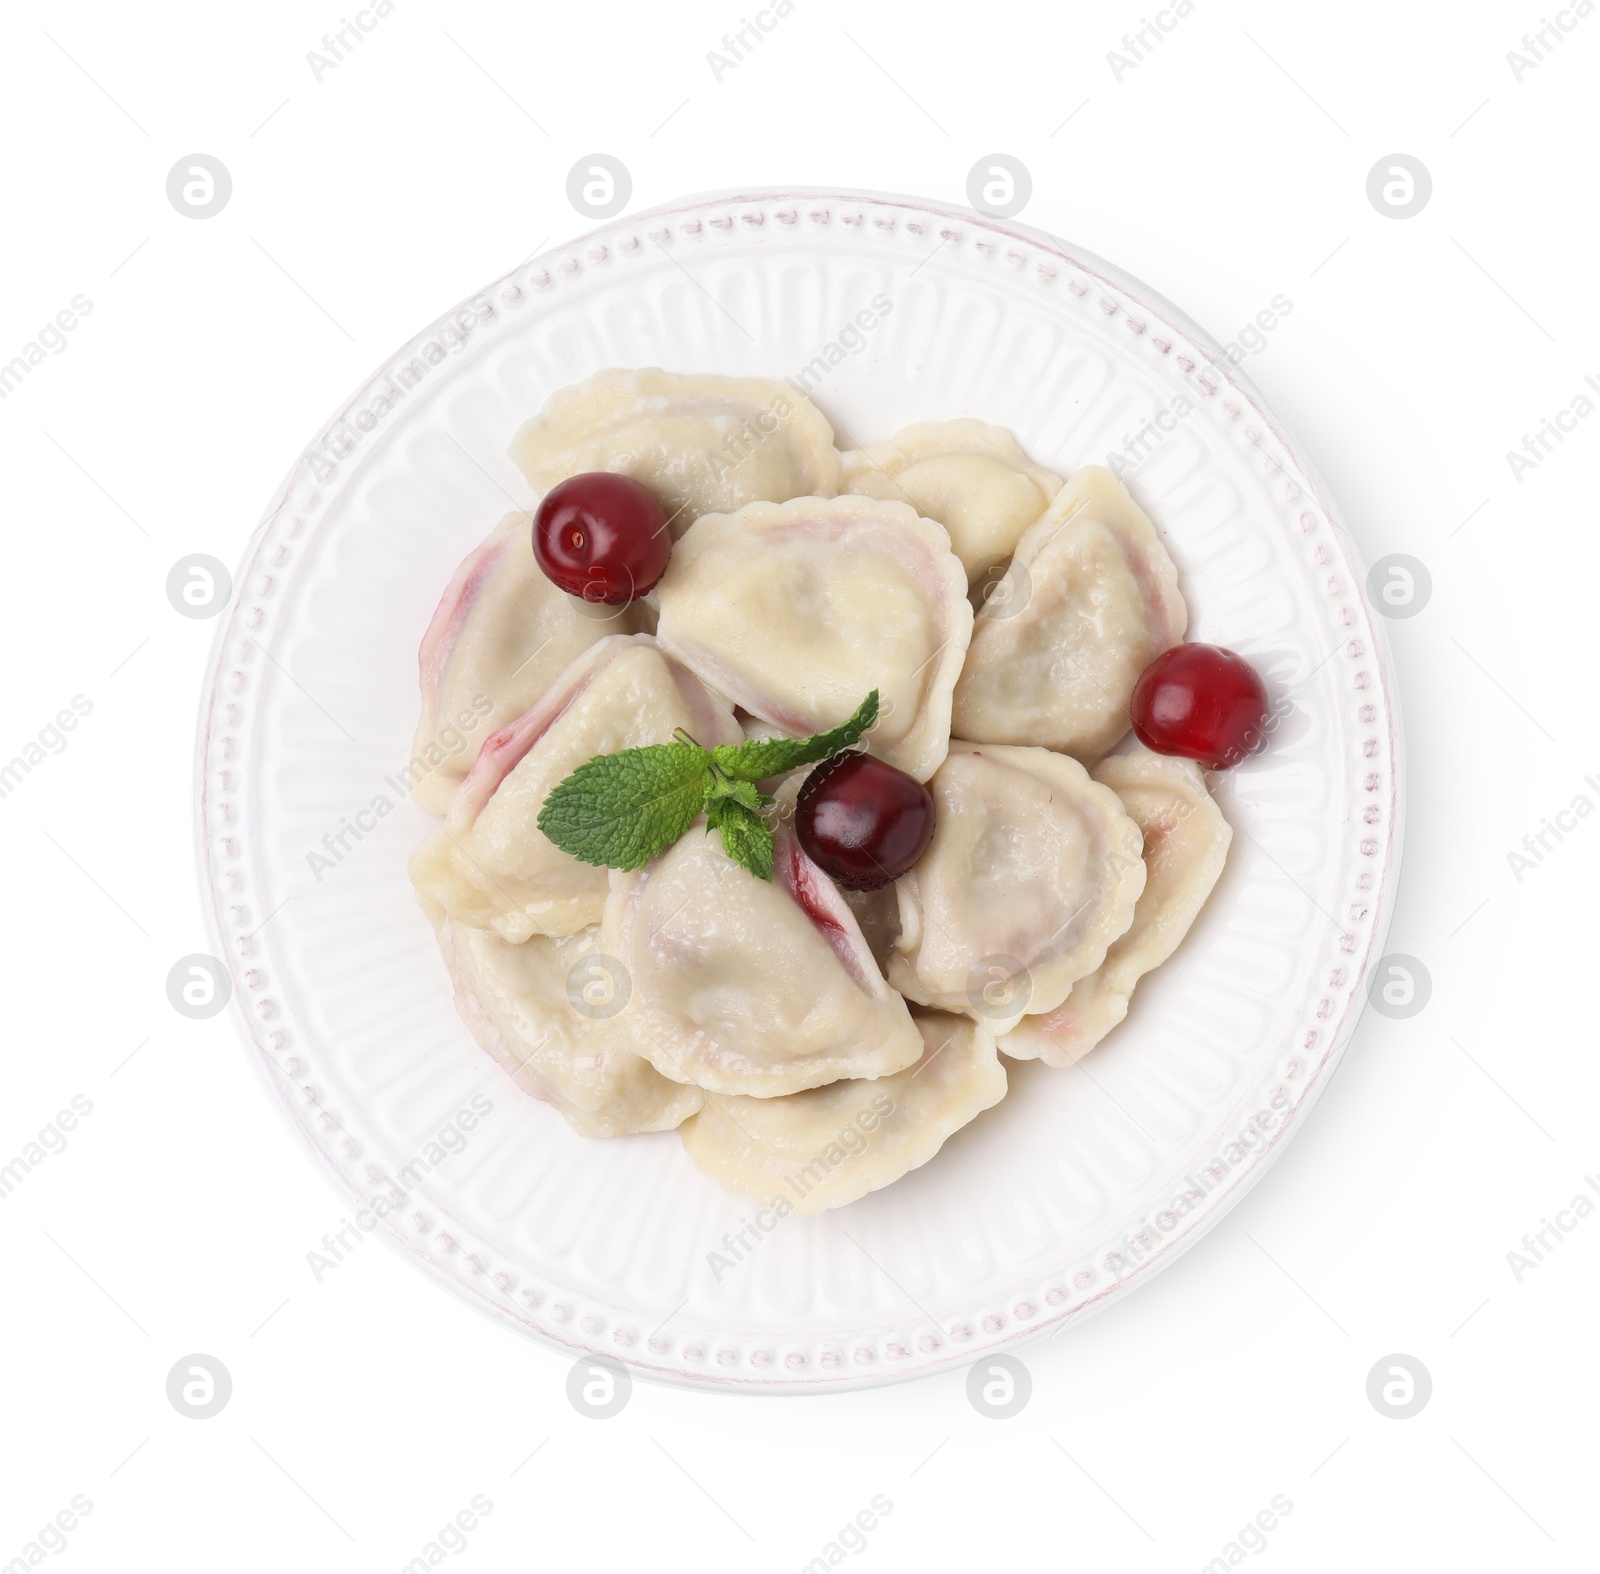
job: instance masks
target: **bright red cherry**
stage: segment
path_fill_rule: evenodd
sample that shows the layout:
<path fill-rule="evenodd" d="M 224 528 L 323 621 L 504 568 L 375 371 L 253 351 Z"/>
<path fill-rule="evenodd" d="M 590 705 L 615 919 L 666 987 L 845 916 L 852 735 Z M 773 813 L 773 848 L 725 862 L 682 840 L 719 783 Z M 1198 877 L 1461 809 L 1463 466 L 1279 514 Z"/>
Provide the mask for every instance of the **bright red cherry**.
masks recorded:
<path fill-rule="evenodd" d="M 1179 644 L 1158 655 L 1145 669 L 1134 688 L 1131 705 L 1134 730 L 1141 741 L 1154 752 L 1191 758 L 1212 770 L 1228 769 L 1265 746 L 1270 706 L 1267 691 L 1259 675 L 1244 658 L 1226 648 L 1200 643 Z"/>
<path fill-rule="evenodd" d="M 622 605 L 643 595 L 655 586 L 665 571 L 672 547 L 661 504 L 650 490 L 627 475 L 597 472 L 576 475 L 557 484 L 543 499 L 535 517 L 532 540 L 535 557 L 547 577 L 563 591 L 592 603 Z"/>
<path fill-rule="evenodd" d="M 801 786 L 796 805 L 796 834 L 805 853 L 842 888 L 853 891 L 874 891 L 900 877 L 915 864 L 927 847 L 934 831 L 934 804 L 927 787 L 908 774 L 863 752 L 843 752 L 817 767 Z"/>

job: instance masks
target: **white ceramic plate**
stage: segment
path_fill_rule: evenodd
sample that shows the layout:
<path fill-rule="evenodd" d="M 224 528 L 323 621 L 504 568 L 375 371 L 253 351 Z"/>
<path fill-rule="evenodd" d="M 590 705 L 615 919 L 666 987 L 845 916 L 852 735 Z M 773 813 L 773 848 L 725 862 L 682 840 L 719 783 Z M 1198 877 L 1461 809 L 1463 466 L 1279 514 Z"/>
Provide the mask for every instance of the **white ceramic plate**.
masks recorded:
<path fill-rule="evenodd" d="M 1398 722 L 1389 660 L 1362 593 L 1362 570 L 1326 496 L 1283 430 L 1208 338 L 1164 301 L 1097 260 L 1021 227 L 907 199 L 787 191 L 704 198 L 615 222 L 481 290 L 404 349 L 315 437 L 254 536 L 216 645 L 198 752 L 199 845 L 216 937 L 263 1083 L 344 1195 L 354 1228 L 388 1234 L 430 1275 L 514 1327 L 662 1378 L 790 1391 L 873 1384 L 968 1362 L 1106 1304 L 1178 1254 L 1231 1205 L 1300 1123 L 1350 1036 L 1387 920 L 1399 846 Z M 1191 636 L 1244 651 L 1291 706 L 1267 753 L 1223 779 L 1219 797 L 1236 834 L 1226 874 L 1180 953 L 1141 986 L 1128 1021 L 1079 1069 L 1010 1065 L 1011 1094 L 897 1185 L 826 1216 L 775 1222 L 694 1171 L 673 1133 L 588 1142 L 504 1078 L 458 1023 L 431 934 L 406 882 L 405 858 L 431 823 L 402 790 L 417 708 L 416 646 L 452 569 L 507 508 L 533 499 L 504 451 L 512 430 L 554 390 L 607 365 L 805 377 L 844 445 L 885 439 L 906 422 L 972 415 L 1011 428 L 1035 458 L 1060 472 L 1134 448 L 1147 456 L 1125 477 L 1166 538 L 1191 610 Z"/>

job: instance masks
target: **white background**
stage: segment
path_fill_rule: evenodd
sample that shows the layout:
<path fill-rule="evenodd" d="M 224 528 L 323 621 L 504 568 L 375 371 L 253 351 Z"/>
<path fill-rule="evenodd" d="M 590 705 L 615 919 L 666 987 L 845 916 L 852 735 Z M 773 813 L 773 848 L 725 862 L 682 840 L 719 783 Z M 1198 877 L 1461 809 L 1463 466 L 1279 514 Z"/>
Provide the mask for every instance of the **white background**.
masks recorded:
<path fill-rule="evenodd" d="M 1134 5 L 858 6 L 803 0 L 720 82 L 707 61 L 738 7 L 400 3 L 320 82 L 306 59 L 342 12 L 302 1 L 269 7 L 11 5 L 0 33 L 5 239 L 0 251 L 0 364 L 81 293 L 94 308 L 0 406 L 5 562 L 0 758 L 10 758 L 80 693 L 93 713 L 0 804 L 8 1003 L 0 1163 L 80 1094 L 94 1110 L 0 1202 L 4 1314 L 0 1385 L 0 1568 L 79 1493 L 94 1503 L 57 1557 L 85 1569 L 400 1570 L 478 1493 L 494 1505 L 449 1566 L 800 1570 L 878 1493 L 894 1504 L 856 1560 L 887 1572 L 971 1565 L 1200 1570 L 1279 1493 L 1294 1507 L 1245 1560 L 1292 1568 L 1593 1569 L 1598 1218 L 1584 1219 L 1519 1281 L 1506 1255 L 1600 1171 L 1592 1001 L 1599 822 L 1589 818 L 1517 880 L 1506 856 L 1600 772 L 1593 661 L 1596 418 L 1518 480 L 1505 455 L 1598 377 L 1592 146 L 1600 19 L 1588 17 L 1519 82 L 1507 60 L 1537 7 L 1357 1 L 1333 11 L 1202 0 L 1120 81 L 1106 57 L 1141 20 Z M 627 164 L 639 208 L 705 189 L 800 183 L 878 189 L 961 202 L 974 161 L 1003 150 L 1033 172 L 1030 221 L 1125 266 L 1226 340 L 1280 292 L 1295 306 L 1245 368 L 1324 475 L 1368 561 L 1402 551 L 1428 565 L 1434 595 L 1421 615 L 1389 624 L 1407 731 L 1409 823 L 1403 890 L 1388 947 L 1424 961 L 1434 995 L 1410 1021 L 1367 1015 L 1331 1089 L 1273 1172 L 1201 1246 L 1109 1313 L 1023 1351 L 1034 1397 L 1014 1420 L 979 1417 L 958 1374 L 849 1396 L 752 1400 L 638 1384 L 620 1417 L 589 1421 L 566 1401 L 567 1360 L 490 1324 L 370 1241 L 318 1284 L 305 1259 L 344 1211 L 267 1105 L 227 1016 L 192 1023 L 166 1003 L 171 963 L 207 946 L 191 857 L 191 746 L 211 623 L 178 617 L 163 588 L 173 562 L 201 550 L 232 564 L 290 460 L 352 387 L 418 327 L 537 248 L 589 227 L 566 201 L 567 170 L 596 150 Z M 168 169 L 193 151 L 221 158 L 235 183 L 228 208 L 204 222 L 179 216 L 164 194 Z M 196 1350 L 229 1367 L 234 1396 L 213 1420 L 180 1417 L 164 1395 L 167 1370 Z M 1422 159 L 1435 191 L 1416 218 L 1381 217 L 1365 195 L 1368 169 L 1394 151 Z M 1365 1397 L 1368 1370 L 1393 1351 L 1426 1364 L 1434 1395 L 1413 1420 L 1383 1418 Z"/>

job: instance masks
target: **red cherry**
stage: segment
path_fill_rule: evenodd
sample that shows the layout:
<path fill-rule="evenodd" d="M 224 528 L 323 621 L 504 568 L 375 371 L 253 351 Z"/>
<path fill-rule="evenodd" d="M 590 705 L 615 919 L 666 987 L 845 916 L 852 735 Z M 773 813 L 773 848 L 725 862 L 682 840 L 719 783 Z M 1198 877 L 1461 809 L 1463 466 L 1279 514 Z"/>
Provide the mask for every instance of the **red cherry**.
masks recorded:
<path fill-rule="evenodd" d="M 1154 752 L 1191 758 L 1213 771 L 1232 767 L 1265 746 L 1270 705 L 1266 688 L 1256 671 L 1242 656 L 1221 647 L 1196 642 L 1174 646 L 1155 658 L 1142 673 L 1133 691 L 1131 710 L 1134 729 L 1140 740 Z"/>
<path fill-rule="evenodd" d="M 577 475 L 558 483 L 543 499 L 535 517 L 532 540 L 535 556 L 546 576 L 562 590 L 592 603 L 622 606 L 653 589 L 665 571 L 672 547 L 660 502 L 650 490 L 627 475 L 597 472 Z"/>
<path fill-rule="evenodd" d="M 805 853 L 842 888 L 853 891 L 874 891 L 900 877 L 916 863 L 930 842 L 934 828 L 934 804 L 927 787 L 908 774 L 865 753 L 851 751 L 839 755 L 817 767 L 801 786 L 796 805 L 796 834 Z"/>

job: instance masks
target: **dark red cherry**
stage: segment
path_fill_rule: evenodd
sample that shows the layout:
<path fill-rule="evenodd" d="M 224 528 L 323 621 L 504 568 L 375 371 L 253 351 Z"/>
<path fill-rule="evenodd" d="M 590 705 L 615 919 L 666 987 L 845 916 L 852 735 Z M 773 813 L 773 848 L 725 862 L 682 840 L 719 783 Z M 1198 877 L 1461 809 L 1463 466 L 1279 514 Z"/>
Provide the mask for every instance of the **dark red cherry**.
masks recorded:
<path fill-rule="evenodd" d="M 665 571 L 672 547 L 661 504 L 651 490 L 626 475 L 597 472 L 573 476 L 552 488 L 538 508 L 533 527 L 533 551 L 545 575 L 562 590 L 595 604 L 622 605 L 643 595 L 655 586 Z"/>
<path fill-rule="evenodd" d="M 851 891 L 873 891 L 900 877 L 915 864 L 927 847 L 934 830 L 934 803 L 926 787 L 910 775 L 863 752 L 845 752 L 818 766 L 802 785 L 796 804 L 796 834 L 805 853 L 840 886 Z"/>
<path fill-rule="evenodd" d="M 1133 691 L 1131 710 L 1134 729 L 1140 740 L 1154 752 L 1191 758 L 1212 770 L 1228 769 L 1265 746 L 1270 708 L 1267 691 L 1259 675 L 1243 657 L 1222 647 L 1199 643 L 1180 644 L 1157 656 L 1142 673 Z"/>

